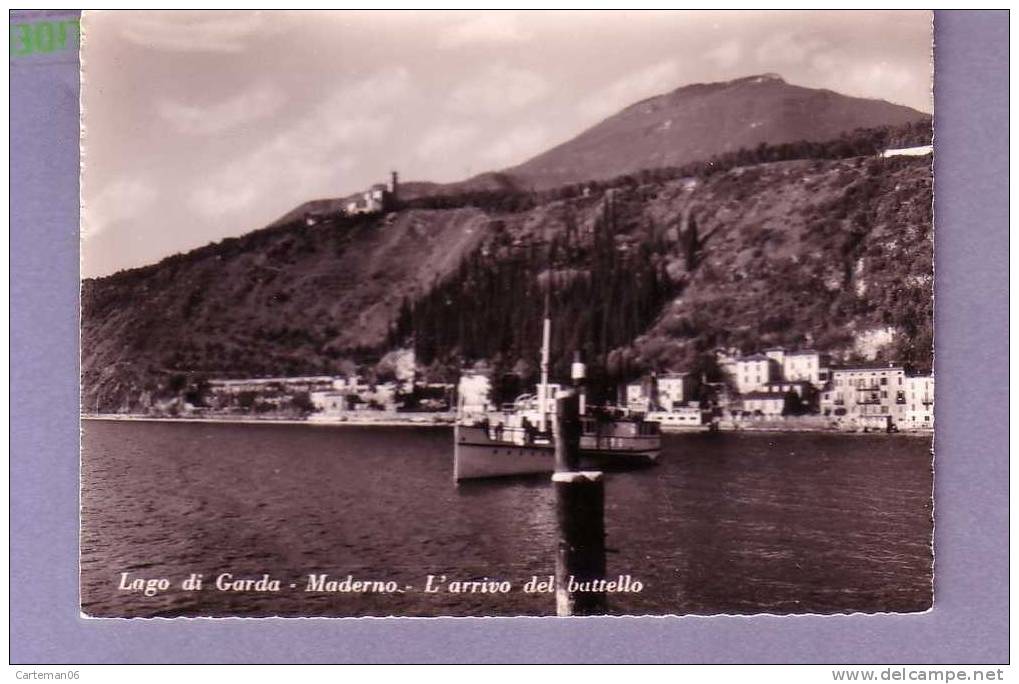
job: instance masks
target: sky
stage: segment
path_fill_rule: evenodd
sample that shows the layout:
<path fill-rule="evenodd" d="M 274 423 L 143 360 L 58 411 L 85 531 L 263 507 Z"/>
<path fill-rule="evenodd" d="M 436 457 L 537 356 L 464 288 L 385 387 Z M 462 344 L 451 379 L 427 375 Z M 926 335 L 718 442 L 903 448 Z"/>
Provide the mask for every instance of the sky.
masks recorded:
<path fill-rule="evenodd" d="M 82 276 L 99 277 L 265 226 L 304 201 L 346 195 L 387 179 L 392 169 L 404 180 L 454 181 L 517 164 L 568 139 L 636 101 L 691 83 L 722 81 L 765 72 L 779 73 L 787 82 L 903 104 L 928 113 L 932 112 L 932 15 L 927 11 L 747 12 L 614 11 L 566 12 L 258 12 L 86 12 L 82 21 Z"/>

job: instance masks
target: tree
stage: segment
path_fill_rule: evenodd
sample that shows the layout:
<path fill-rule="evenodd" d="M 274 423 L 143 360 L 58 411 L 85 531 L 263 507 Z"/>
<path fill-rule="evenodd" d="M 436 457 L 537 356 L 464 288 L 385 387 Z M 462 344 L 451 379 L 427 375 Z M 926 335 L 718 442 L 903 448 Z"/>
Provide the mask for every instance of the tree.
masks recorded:
<path fill-rule="evenodd" d="M 396 364 L 391 354 L 387 354 L 374 366 L 374 374 L 375 382 L 380 383 L 384 383 L 396 380 Z"/>
<path fill-rule="evenodd" d="M 801 415 L 804 411 L 803 403 L 799 395 L 794 390 L 790 389 L 785 395 L 782 413 L 783 416 L 796 416 Z"/>
<path fill-rule="evenodd" d="M 184 394 L 184 399 L 190 404 L 197 407 L 208 407 L 207 398 L 210 392 L 211 387 L 209 382 L 205 378 L 201 378 L 191 385 Z"/>
<path fill-rule="evenodd" d="M 173 373 L 167 380 L 166 387 L 169 392 L 175 395 L 179 394 L 186 388 L 188 383 L 187 376 L 181 373 Z"/>
<path fill-rule="evenodd" d="M 291 399 L 291 405 L 296 409 L 303 414 L 313 413 L 317 409 L 310 398 L 310 394 L 307 392 L 296 392 Z"/>

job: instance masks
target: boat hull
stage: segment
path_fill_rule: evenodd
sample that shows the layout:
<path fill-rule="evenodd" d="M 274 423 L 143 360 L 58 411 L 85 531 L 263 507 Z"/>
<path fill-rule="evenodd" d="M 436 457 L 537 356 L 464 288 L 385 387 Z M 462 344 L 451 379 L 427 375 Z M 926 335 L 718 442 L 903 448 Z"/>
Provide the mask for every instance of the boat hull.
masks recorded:
<path fill-rule="evenodd" d="M 485 427 L 456 425 L 454 440 L 454 479 L 459 482 L 464 480 L 528 475 L 551 474 L 555 468 L 555 452 L 553 444 L 519 444 L 512 441 L 499 441 L 492 439 Z M 628 444 L 625 449 L 604 441 L 581 438 L 581 467 L 597 467 L 609 470 L 631 468 L 654 464 L 660 452 L 660 444 L 657 440 Z"/>

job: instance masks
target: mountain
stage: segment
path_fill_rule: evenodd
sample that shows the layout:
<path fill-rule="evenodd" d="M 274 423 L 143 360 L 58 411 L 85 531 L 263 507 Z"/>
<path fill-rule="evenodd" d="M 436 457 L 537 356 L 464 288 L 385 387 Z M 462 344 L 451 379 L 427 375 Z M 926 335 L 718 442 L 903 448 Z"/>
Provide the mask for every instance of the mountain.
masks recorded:
<path fill-rule="evenodd" d="M 678 166 L 765 143 L 773 145 L 788 142 L 829 140 L 853 129 L 900 125 L 930 117 L 916 110 L 881 100 L 850 97 L 828 90 L 813 89 L 789 84 L 775 74 L 763 74 L 720 83 L 686 85 L 668 93 L 637 102 L 567 141 L 519 165 L 503 171 L 521 186 L 541 189 L 584 181 L 605 179 L 649 168 Z"/>
<path fill-rule="evenodd" d="M 929 369 L 931 352 L 932 181 L 929 157 L 878 158 L 878 150 L 930 143 L 930 117 L 896 105 L 788 85 L 775 76 L 758 76 L 726 83 L 688 86 L 632 106 L 571 140 L 517 167 L 451 184 L 404 183 L 397 208 L 384 214 L 345 217 L 342 197 L 305 202 L 266 228 L 82 284 L 82 402 L 85 411 L 142 411 L 205 378 L 346 373 L 356 367 L 371 373 L 379 359 L 394 349 L 412 347 L 428 378 L 449 380 L 463 363 L 478 361 L 525 375 L 533 368 L 545 292 L 552 292 L 555 331 L 554 365 L 560 373 L 577 348 L 591 363 L 591 379 L 605 387 L 647 369 L 703 369 L 718 346 L 754 351 L 768 344 L 811 345 L 840 359 L 853 359 L 861 338 L 885 339 L 888 358 Z"/>
<path fill-rule="evenodd" d="M 579 196 L 539 205 L 528 211 L 501 216 L 479 249 L 454 273 L 425 296 L 396 324 L 397 342 L 414 344 L 419 363 L 450 359 L 485 359 L 507 371 L 536 359 L 544 294 L 550 290 L 554 329 L 553 364 L 564 377 L 573 351 L 578 349 L 612 383 L 643 371 L 686 370 L 703 367 L 716 348 L 736 348 L 748 353 L 776 345 L 792 348 L 812 347 L 831 354 L 837 361 L 860 360 L 860 342 L 876 335 L 887 336 L 883 358 L 930 369 L 932 306 L 932 193 L 930 157 L 854 158 L 834 160 L 797 160 L 738 167 L 705 176 L 618 185 L 596 196 Z"/>
<path fill-rule="evenodd" d="M 433 377 L 447 377 L 463 362 L 483 360 L 505 369 L 527 368 L 536 358 L 544 290 L 553 282 L 554 367 L 561 372 L 576 348 L 591 362 L 592 379 L 607 385 L 646 369 L 697 369 L 715 347 L 739 347 L 749 352 L 771 344 L 811 345 L 840 359 L 852 359 L 857 340 L 880 330 L 892 333 L 887 357 L 929 368 L 931 349 L 932 187 L 929 157 L 855 157 L 844 159 L 803 159 L 734 167 L 697 176 L 635 182 L 629 178 L 595 192 L 546 197 L 516 211 L 465 205 L 443 209 L 404 209 L 385 216 L 333 217 L 313 226 L 297 221 L 217 243 L 146 267 L 82 283 L 83 404 L 88 411 L 139 411 L 153 399 L 178 391 L 184 378 L 295 375 L 347 372 L 358 363 L 368 369 L 390 349 L 412 346 Z"/>
<path fill-rule="evenodd" d="M 142 394 L 157 391 L 168 376 L 184 372 L 219 377 L 319 374 L 345 371 L 363 346 L 374 350 L 385 343 L 390 326 L 405 298 L 416 297 L 454 269 L 477 246 L 490 219 L 481 210 L 466 207 L 443 211 L 407 210 L 389 219 L 378 216 L 336 219 L 309 226 L 302 221 L 267 228 L 166 259 L 156 264 L 82 282 L 82 369 L 86 408 L 131 406 Z"/>
<path fill-rule="evenodd" d="M 724 82 L 688 85 L 634 104 L 563 143 L 519 165 L 499 171 L 481 173 L 462 181 L 447 183 L 416 181 L 401 183 L 401 195 L 405 200 L 470 193 L 543 190 L 580 182 L 609 179 L 647 169 L 679 167 L 765 144 L 830 141 L 860 129 L 893 128 L 917 122 L 930 122 L 931 115 L 882 100 L 851 97 L 828 90 L 791 85 L 775 74 L 760 74 Z M 300 205 L 274 223 L 281 224 L 310 212 L 337 211 L 353 196 L 337 199 L 316 200 Z"/>

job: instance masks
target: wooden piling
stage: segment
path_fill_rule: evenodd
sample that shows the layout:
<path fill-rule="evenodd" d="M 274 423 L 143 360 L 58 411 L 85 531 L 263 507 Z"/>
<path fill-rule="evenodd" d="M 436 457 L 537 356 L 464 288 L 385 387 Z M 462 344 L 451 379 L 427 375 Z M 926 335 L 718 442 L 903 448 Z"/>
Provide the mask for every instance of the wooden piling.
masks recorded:
<path fill-rule="evenodd" d="M 557 399 L 555 421 L 553 425 L 556 450 L 556 471 L 552 478 L 556 493 L 558 539 L 556 561 L 556 610 L 558 616 L 605 614 L 607 606 L 605 592 L 598 584 L 604 584 L 606 568 L 604 514 L 604 479 L 601 472 L 579 472 L 579 446 L 581 427 L 578 411 L 578 396 L 574 393 L 567 393 Z"/>
<path fill-rule="evenodd" d="M 556 398 L 556 408 L 555 419 L 553 423 L 553 433 L 555 448 L 555 472 L 574 472 L 579 470 L 579 447 L 581 431 L 581 425 L 579 415 L 579 397 L 574 391 L 566 391 Z"/>

